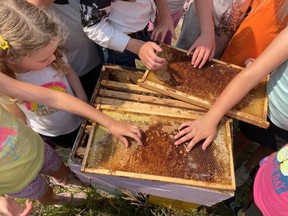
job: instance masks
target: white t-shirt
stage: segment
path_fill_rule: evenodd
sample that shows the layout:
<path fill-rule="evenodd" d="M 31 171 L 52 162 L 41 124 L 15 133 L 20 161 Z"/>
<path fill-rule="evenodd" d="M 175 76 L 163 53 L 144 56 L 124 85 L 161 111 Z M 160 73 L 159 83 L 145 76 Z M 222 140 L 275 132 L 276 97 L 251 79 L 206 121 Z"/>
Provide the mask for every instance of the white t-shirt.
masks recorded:
<path fill-rule="evenodd" d="M 83 119 L 78 116 L 73 114 L 65 111 L 59 110 L 39 104 L 32 102 L 28 102 L 26 101 L 22 103 L 17 103 L 20 109 L 25 113 L 26 117 L 27 124 L 36 132 L 40 134 L 53 137 L 66 134 L 71 132 L 75 130 L 81 123 Z M 58 75 L 57 71 L 51 66 L 49 66 L 39 71 L 31 71 L 26 73 L 16 74 L 16 79 L 21 81 L 56 90 L 67 93 L 71 95 L 74 95 L 70 86 L 65 76 L 63 75 Z"/>
<path fill-rule="evenodd" d="M 59 18 L 64 24 L 67 28 L 69 35 L 64 45 L 67 50 L 66 55 L 69 63 L 76 72 L 79 77 L 83 76 L 101 63 L 95 43 L 89 39 L 85 33 L 82 28 L 80 12 L 79 5 L 79 0 L 69 0 L 69 4 L 52 4 L 50 8 Z"/>
<path fill-rule="evenodd" d="M 271 121 L 278 127 L 288 131 L 288 102 L 287 98 L 288 92 L 288 60 L 282 64 L 270 75 L 269 82 L 267 87 L 269 102 L 269 110 L 268 115 Z"/>
<path fill-rule="evenodd" d="M 156 12 L 156 6 L 154 0 L 121 1 L 121 0 L 112 1 L 107 0 L 107 1 L 94 0 L 90 1 L 86 0 L 81 0 L 80 7 L 81 14 L 82 18 L 82 23 L 84 30 L 88 37 L 96 43 L 103 47 L 122 52 L 124 51 L 130 39 L 130 37 L 126 34 L 137 32 L 144 29 L 148 25 L 149 21 L 154 21 Z"/>

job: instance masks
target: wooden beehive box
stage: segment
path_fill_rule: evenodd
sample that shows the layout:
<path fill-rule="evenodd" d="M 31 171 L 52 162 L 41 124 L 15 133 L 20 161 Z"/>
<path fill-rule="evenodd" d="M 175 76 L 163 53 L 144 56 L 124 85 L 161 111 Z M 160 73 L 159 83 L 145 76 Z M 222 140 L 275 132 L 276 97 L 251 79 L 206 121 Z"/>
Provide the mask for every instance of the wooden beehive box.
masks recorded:
<path fill-rule="evenodd" d="M 106 66 L 101 75 L 100 80 L 94 94 L 95 107 L 104 113 L 118 120 L 129 122 L 135 124 L 141 129 L 143 137 L 142 138 L 144 144 L 141 146 L 132 141 L 129 148 L 125 148 L 123 144 L 113 136 L 103 127 L 94 123 L 90 124 L 88 120 L 86 130 L 89 135 L 86 145 L 80 148 L 85 151 L 81 166 L 81 171 L 86 173 L 101 174 L 113 176 L 121 176 L 135 179 L 148 180 L 207 188 L 233 191 L 235 188 L 235 184 L 231 145 L 230 120 L 224 117 L 219 127 L 218 133 L 216 138 L 210 147 L 204 153 L 199 143 L 191 152 L 187 153 L 184 145 L 175 147 L 173 137 L 181 123 L 198 118 L 204 114 L 204 109 L 198 107 L 137 86 L 137 80 L 143 76 L 143 73 L 132 72 L 114 66 Z M 83 143 L 80 139 L 78 143 Z M 77 155 L 77 150 L 74 149 Z"/>
<path fill-rule="evenodd" d="M 186 52 L 166 45 L 162 45 L 163 52 L 158 54 L 168 60 L 168 66 L 160 70 L 147 70 L 144 75 L 139 81 L 138 84 L 143 87 L 181 100 L 204 108 L 209 109 L 227 85 L 243 68 L 220 61 L 216 60 L 206 63 L 202 69 L 193 68 L 191 64 L 191 56 L 187 56 Z M 234 118 L 256 125 L 260 127 L 267 128 L 269 124 L 266 119 L 267 114 L 268 100 L 266 90 L 267 79 L 263 80 L 258 86 L 253 89 L 233 108 L 229 111 L 227 115 Z"/>

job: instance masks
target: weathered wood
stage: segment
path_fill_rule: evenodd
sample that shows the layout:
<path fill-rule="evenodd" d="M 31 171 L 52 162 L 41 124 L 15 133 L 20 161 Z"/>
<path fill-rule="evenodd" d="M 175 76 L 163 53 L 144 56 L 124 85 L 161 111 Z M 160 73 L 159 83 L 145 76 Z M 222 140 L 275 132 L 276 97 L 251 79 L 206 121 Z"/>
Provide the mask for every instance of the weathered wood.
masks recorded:
<path fill-rule="evenodd" d="M 209 109 L 217 98 L 215 98 L 213 92 L 217 92 L 223 88 L 213 89 L 209 89 L 209 83 L 196 83 L 208 89 L 202 97 L 197 96 L 197 90 L 188 93 L 189 86 L 185 86 L 186 92 L 175 87 L 178 85 L 177 81 L 160 81 L 157 76 L 158 71 L 153 71 L 147 70 L 143 76 L 143 78 L 138 80 L 138 85 L 144 88 L 181 100 L 206 109 Z M 246 106 L 240 109 L 235 106 L 226 114 L 230 117 L 256 125 L 260 127 L 266 128 L 270 125 L 267 119 L 268 99 L 266 90 L 266 86 L 268 79 L 268 77 L 253 89 L 253 94 L 248 93 L 249 97 L 252 101 Z M 161 75 L 168 73 L 171 75 L 169 78 L 175 73 L 177 73 L 176 78 L 186 80 L 185 73 L 196 70 L 191 67 L 190 59 L 186 61 L 181 58 L 177 59 L 177 55 L 184 57 L 182 51 L 166 45 L 162 45 L 163 52 L 162 54 L 171 60 L 173 60 L 173 70 L 161 70 Z M 213 62 L 221 68 L 230 68 L 234 70 L 234 72 L 239 72 L 244 68 L 218 60 L 213 59 Z M 215 73 L 206 73 L 203 68 L 203 75 L 210 76 L 208 80 L 213 80 L 217 79 L 217 74 L 224 73 L 223 71 L 215 71 Z M 187 72 L 182 72 L 183 69 L 192 68 L 185 71 Z M 176 82 L 175 86 L 171 85 L 172 82 Z M 180 69 L 176 71 L 178 64 Z M 209 70 L 213 70 L 212 64 Z"/>
<path fill-rule="evenodd" d="M 131 101 L 139 103 L 144 103 L 160 105 L 164 106 L 180 108 L 191 109 L 198 111 L 201 111 L 206 112 L 207 110 L 203 108 L 178 100 L 171 99 L 166 97 L 167 98 L 163 98 L 159 97 L 162 96 L 159 94 L 155 96 L 146 95 L 130 93 L 131 92 L 126 92 L 114 91 L 106 89 L 100 89 L 98 95 L 102 97 L 113 98 L 123 100 Z"/>

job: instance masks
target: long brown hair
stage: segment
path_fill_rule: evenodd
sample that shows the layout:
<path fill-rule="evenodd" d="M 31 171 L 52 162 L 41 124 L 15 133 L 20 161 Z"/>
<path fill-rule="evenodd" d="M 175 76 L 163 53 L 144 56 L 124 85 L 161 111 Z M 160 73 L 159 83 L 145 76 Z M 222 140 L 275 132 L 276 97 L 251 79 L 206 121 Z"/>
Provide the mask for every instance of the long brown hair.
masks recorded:
<path fill-rule="evenodd" d="M 23 0 L 6 0 L 4 1 L 0 1 L 0 36 L 7 42 L 9 47 L 5 49 L 0 48 L 0 71 L 14 78 L 15 78 L 14 72 L 7 66 L 7 60 L 16 61 L 22 57 L 28 56 L 33 52 L 50 44 L 51 41 L 56 39 L 60 41 L 60 45 L 55 52 L 56 59 L 53 63 L 53 65 L 59 72 L 64 71 L 65 64 L 62 59 L 62 52 L 60 47 L 66 35 L 63 27 L 54 14 L 31 4 Z"/>

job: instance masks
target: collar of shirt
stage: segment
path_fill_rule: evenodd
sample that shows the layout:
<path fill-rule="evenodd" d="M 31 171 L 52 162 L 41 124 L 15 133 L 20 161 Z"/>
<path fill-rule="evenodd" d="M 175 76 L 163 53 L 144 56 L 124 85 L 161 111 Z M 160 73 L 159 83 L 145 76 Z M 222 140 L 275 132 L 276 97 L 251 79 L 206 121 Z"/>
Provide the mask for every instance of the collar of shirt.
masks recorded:
<path fill-rule="evenodd" d="M 54 3 L 55 4 L 69 4 L 69 1 L 67 0 L 55 0 Z"/>

